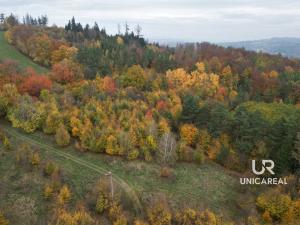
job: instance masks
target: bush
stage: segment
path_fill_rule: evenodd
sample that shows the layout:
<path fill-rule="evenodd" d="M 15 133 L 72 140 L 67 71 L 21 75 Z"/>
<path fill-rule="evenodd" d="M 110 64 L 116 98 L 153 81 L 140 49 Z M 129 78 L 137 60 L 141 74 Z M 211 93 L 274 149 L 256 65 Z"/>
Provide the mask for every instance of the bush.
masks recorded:
<path fill-rule="evenodd" d="M 11 145 L 8 137 L 6 136 L 4 136 L 3 139 L 3 144 L 6 149 L 9 150 L 11 149 Z"/>
<path fill-rule="evenodd" d="M 50 176 L 57 170 L 57 166 L 52 162 L 47 162 L 44 167 L 44 170 L 43 171 L 46 176 Z"/>
<path fill-rule="evenodd" d="M 52 82 L 51 81 L 48 77 L 44 75 L 39 75 L 33 74 L 25 78 L 21 85 L 19 87 L 20 92 L 22 93 L 27 92 L 29 95 L 38 97 L 39 96 L 41 91 L 45 89 L 46 90 L 50 90 L 52 86 Z"/>
<path fill-rule="evenodd" d="M 194 159 L 196 163 L 201 164 L 204 162 L 204 154 L 201 148 L 197 148 L 194 154 Z"/>
<path fill-rule="evenodd" d="M 277 193 L 276 192 L 270 193 L 270 192 L 265 194 L 261 194 L 257 199 L 256 203 L 258 207 L 262 210 L 266 212 L 267 211 L 268 213 L 273 219 L 282 221 L 285 218 L 287 218 L 292 207 L 292 201 L 289 195 Z M 267 215 L 264 216 L 267 217 Z"/>
<path fill-rule="evenodd" d="M 272 223 L 272 217 L 271 217 L 269 212 L 267 211 L 265 211 L 262 216 L 264 222 L 267 223 Z"/>
<path fill-rule="evenodd" d="M 184 142 L 182 142 L 181 144 L 180 142 L 179 151 L 179 159 L 182 161 L 190 162 L 193 161 L 193 149 Z"/>
<path fill-rule="evenodd" d="M 137 159 L 139 155 L 139 151 L 136 149 L 132 149 L 134 150 L 129 151 L 127 157 L 128 160 L 132 160 Z"/>
<path fill-rule="evenodd" d="M 44 197 L 47 201 L 48 200 L 52 197 L 54 190 L 52 186 L 48 185 L 47 184 L 44 188 Z"/>
<path fill-rule="evenodd" d="M 60 190 L 58 197 L 58 199 L 57 199 L 59 204 L 62 205 L 64 205 L 70 201 L 71 197 L 71 193 L 69 189 L 65 184 Z"/>
<path fill-rule="evenodd" d="M 100 214 L 104 212 L 109 206 L 109 201 L 108 197 L 104 192 L 100 192 L 98 198 L 97 197 L 96 208 L 96 212 Z"/>
<path fill-rule="evenodd" d="M 6 219 L 2 213 L 0 213 L 0 225 L 9 225 L 9 221 Z"/>
<path fill-rule="evenodd" d="M 196 143 L 198 136 L 198 130 L 194 125 L 190 124 L 185 124 L 180 127 L 180 136 L 183 141 L 186 142 L 187 145 L 192 146 Z"/>
<path fill-rule="evenodd" d="M 160 171 L 160 175 L 161 177 L 166 178 L 170 177 L 173 173 L 171 168 L 167 167 L 162 167 Z"/>
<path fill-rule="evenodd" d="M 69 132 L 68 132 L 63 124 L 61 124 L 57 130 L 56 133 L 55 138 L 56 142 L 58 145 L 63 147 L 69 145 L 70 141 L 70 137 Z"/>
<path fill-rule="evenodd" d="M 172 215 L 170 211 L 167 206 L 162 203 L 159 202 L 154 205 L 147 210 L 147 216 L 150 223 L 150 224 L 155 225 L 171 225 L 172 217 Z"/>
<path fill-rule="evenodd" d="M 230 153 L 228 149 L 226 147 L 223 146 L 222 145 L 221 150 L 217 156 L 216 159 L 217 162 L 224 166 L 225 166 L 227 158 L 228 158 Z"/>
<path fill-rule="evenodd" d="M 31 165 L 34 166 L 39 166 L 40 162 L 40 156 L 38 152 L 34 152 L 31 154 L 30 161 Z"/>

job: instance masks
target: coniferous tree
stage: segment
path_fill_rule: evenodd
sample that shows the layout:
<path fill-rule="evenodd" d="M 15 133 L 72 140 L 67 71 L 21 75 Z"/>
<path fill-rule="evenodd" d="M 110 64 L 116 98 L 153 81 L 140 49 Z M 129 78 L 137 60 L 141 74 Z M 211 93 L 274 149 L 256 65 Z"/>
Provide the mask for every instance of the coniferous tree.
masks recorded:
<path fill-rule="evenodd" d="M 99 40 L 100 38 L 100 30 L 98 25 L 97 22 L 95 22 L 93 28 L 94 32 L 95 30 L 96 35 L 96 39 Z"/>
<path fill-rule="evenodd" d="M 84 35 L 85 38 L 88 39 L 90 38 L 90 33 L 89 35 L 90 31 L 89 24 L 86 24 L 86 25 L 83 31 Z"/>
<path fill-rule="evenodd" d="M 300 169 L 300 132 L 298 132 L 296 138 L 295 142 L 294 143 L 294 151 L 292 153 L 292 157 L 296 160 L 298 165 L 297 166 L 298 169 Z"/>
<path fill-rule="evenodd" d="M 71 30 L 72 32 L 76 32 L 76 26 L 77 28 L 76 24 L 74 16 L 73 16 L 71 20 Z"/>
<path fill-rule="evenodd" d="M 3 23 L 5 19 L 5 14 L 4 13 L 0 13 L 0 23 Z"/>
<path fill-rule="evenodd" d="M 198 124 L 199 114 L 199 104 L 198 98 L 192 95 L 187 95 L 183 97 L 183 105 L 182 114 L 180 120 L 181 121 L 185 123 L 189 123 Z"/>
<path fill-rule="evenodd" d="M 67 26 L 66 24 L 65 29 L 66 31 L 70 31 L 72 26 L 71 23 L 71 21 L 69 19 Z"/>

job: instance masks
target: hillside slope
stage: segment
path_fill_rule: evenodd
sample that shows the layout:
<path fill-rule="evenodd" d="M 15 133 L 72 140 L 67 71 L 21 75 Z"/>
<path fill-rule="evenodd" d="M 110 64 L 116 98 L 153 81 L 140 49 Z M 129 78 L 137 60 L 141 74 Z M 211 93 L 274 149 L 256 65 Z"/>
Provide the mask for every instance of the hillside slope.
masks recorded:
<path fill-rule="evenodd" d="M 5 39 L 4 34 L 5 33 L 1 31 L 0 34 L 0 60 L 9 59 L 11 59 L 19 62 L 20 66 L 24 68 L 31 67 L 33 68 L 40 73 L 48 72 L 47 71 L 47 69 L 38 65 L 31 60 L 29 58 L 22 54 L 13 47 L 14 46 L 9 45 Z"/>
<path fill-rule="evenodd" d="M 40 153 L 44 158 L 52 159 L 59 165 L 72 177 L 72 182 L 75 193 L 81 196 L 85 196 L 86 184 L 91 184 L 100 176 L 109 171 L 113 173 L 116 184 L 123 188 L 128 197 L 135 203 L 135 211 L 139 211 L 142 207 L 139 202 L 157 192 L 163 193 L 171 199 L 174 204 L 185 204 L 188 202 L 198 207 L 209 208 L 216 212 L 225 214 L 227 219 L 236 219 L 243 214 L 245 209 L 250 210 L 255 198 L 247 189 L 240 188 L 236 177 L 226 173 L 222 168 L 212 163 L 207 163 L 201 166 L 185 164 L 180 164 L 173 168 L 176 175 L 176 179 L 170 180 L 164 180 L 157 176 L 159 169 L 158 165 L 141 162 L 125 162 L 117 158 L 106 157 L 102 155 L 86 154 L 77 153 L 72 146 L 65 148 L 61 148 L 54 144 L 54 139 L 39 132 L 32 134 L 27 134 L 18 129 L 12 128 L 8 122 L 1 120 L 0 129 L 6 132 L 10 137 L 13 144 L 24 142 L 41 150 Z M 238 200 L 243 198 L 245 202 L 242 210 Z"/>

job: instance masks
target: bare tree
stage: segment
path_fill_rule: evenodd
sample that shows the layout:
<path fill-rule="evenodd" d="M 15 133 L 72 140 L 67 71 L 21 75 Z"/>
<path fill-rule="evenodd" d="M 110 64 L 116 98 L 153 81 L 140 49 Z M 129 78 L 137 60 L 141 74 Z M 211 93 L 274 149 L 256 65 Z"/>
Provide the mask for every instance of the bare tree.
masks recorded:
<path fill-rule="evenodd" d="M 142 28 L 138 23 L 135 28 L 135 29 L 137 36 L 138 37 L 143 36 L 141 34 Z"/>
<path fill-rule="evenodd" d="M 118 35 L 121 35 L 121 26 L 122 25 L 118 24 L 118 29 L 117 27 L 118 31 Z"/>
<path fill-rule="evenodd" d="M 126 20 L 125 25 L 125 34 L 126 36 L 130 34 L 129 33 L 130 29 L 128 24 Z"/>
<path fill-rule="evenodd" d="M 157 124 L 153 121 L 149 122 L 147 125 L 147 130 L 146 128 L 147 135 L 149 135 L 155 137 L 157 136 Z"/>
<path fill-rule="evenodd" d="M 176 161 L 177 157 L 176 150 L 176 140 L 174 136 L 171 132 L 163 134 L 163 135 L 160 140 L 159 144 L 158 155 L 158 159 L 161 163 L 166 164 L 172 164 Z"/>

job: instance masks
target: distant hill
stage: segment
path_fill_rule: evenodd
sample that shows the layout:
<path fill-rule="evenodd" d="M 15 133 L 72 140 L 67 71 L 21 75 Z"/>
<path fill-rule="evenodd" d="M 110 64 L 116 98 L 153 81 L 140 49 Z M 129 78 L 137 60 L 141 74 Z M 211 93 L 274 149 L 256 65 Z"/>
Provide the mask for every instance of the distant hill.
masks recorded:
<path fill-rule="evenodd" d="M 271 38 L 269 39 L 255 40 L 251 41 L 231 42 L 219 43 L 219 45 L 221 45 L 225 47 L 244 48 L 247 50 L 257 51 L 256 52 L 260 51 L 272 54 L 277 54 L 279 53 L 284 56 L 300 58 L 300 38 Z"/>

